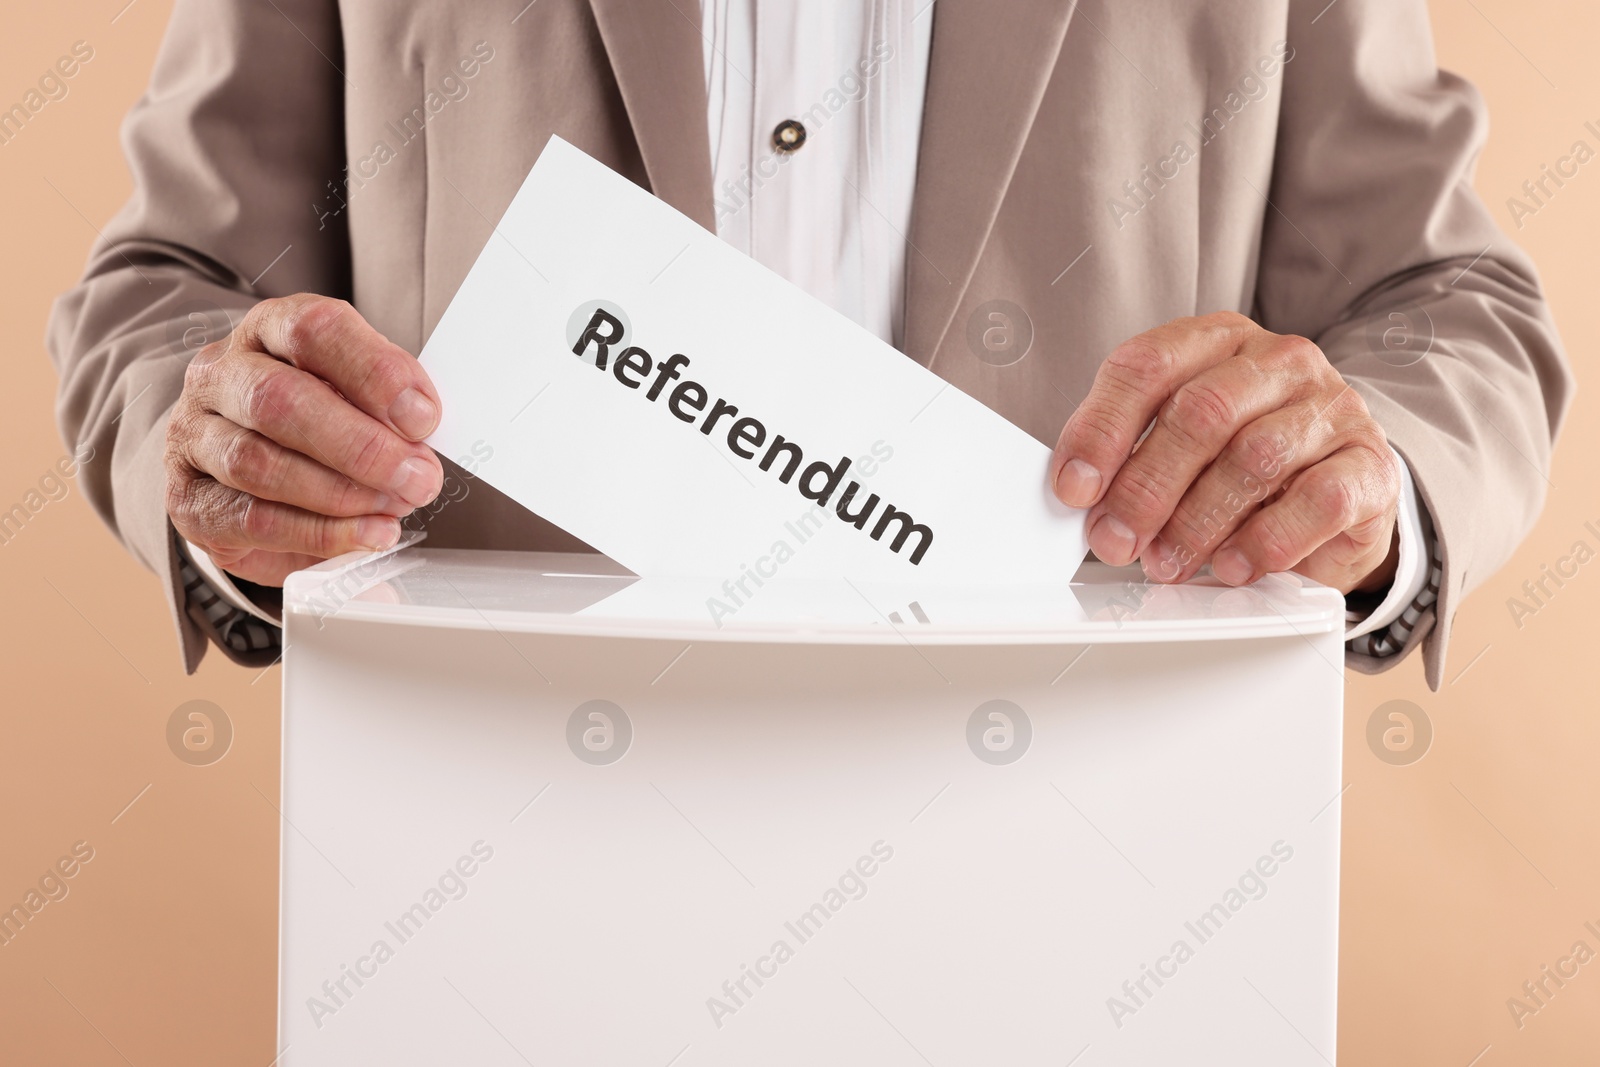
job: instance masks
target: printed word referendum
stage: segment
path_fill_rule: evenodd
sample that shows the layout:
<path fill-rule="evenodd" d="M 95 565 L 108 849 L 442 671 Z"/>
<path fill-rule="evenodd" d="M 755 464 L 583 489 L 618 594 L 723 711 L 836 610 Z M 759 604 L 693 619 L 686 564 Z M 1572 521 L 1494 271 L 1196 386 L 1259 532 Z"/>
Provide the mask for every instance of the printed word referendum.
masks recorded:
<path fill-rule="evenodd" d="M 690 358 L 676 353 L 658 364 L 645 349 L 631 345 L 621 349 L 613 362 L 610 350 L 621 346 L 626 328 L 619 318 L 598 307 L 571 351 L 582 359 L 593 345 L 596 368 L 604 373 L 609 368 L 617 381 L 631 390 L 642 389 L 654 369 L 654 377 L 643 395 L 651 402 L 660 399 L 669 381 L 676 381 L 665 402 L 673 417 L 687 424 L 699 423 L 698 431 L 709 437 L 725 419 L 725 443 L 731 453 L 742 460 L 757 460 L 758 450 L 767 445 L 757 462 L 761 471 L 770 471 L 782 460 L 777 476 L 781 483 L 796 485 L 800 495 L 825 507 L 844 482 L 853 460 L 843 456 L 835 465 L 819 460 L 802 467 L 805 458 L 801 446 L 779 434 L 771 434 L 759 419 L 739 415 L 739 408 L 721 397 L 713 399 L 703 384 L 679 376 L 689 368 Z M 897 554 L 916 538 L 907 558 L 914 565 L 920 564 L 935 539 L 931 527 L 915 521 L 910 514 L 870 493 L 863 504 L 856 499 L 862 490 L 860 481 L 850 480 L 838 497 L 834 511 L 839 518 L 865 533 L 875 513 L 878 517 L 868 536 L 879 542 L 893 529 L 888 549 Z"/>

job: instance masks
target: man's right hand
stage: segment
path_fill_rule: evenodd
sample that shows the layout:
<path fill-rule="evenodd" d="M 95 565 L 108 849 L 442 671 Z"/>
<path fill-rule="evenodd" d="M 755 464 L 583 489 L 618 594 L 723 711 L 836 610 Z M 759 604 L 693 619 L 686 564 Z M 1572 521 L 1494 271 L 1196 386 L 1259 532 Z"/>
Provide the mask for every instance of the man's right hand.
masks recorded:
<path fill-rule="evenodd" d="M 346 302 L 308 293 L 257 303 L 230 336 L 199 351 L 187 370 L 183 390 L 172 412 L 166 440 L 166 509 L 177 531 L 226 571 L 260 585 L 281 585 L 287 574 L 343 552 L 388 549 L 400 535 L 400 518 L 435 499 L 443 483 L 443 466 L 429 447 L 418 443 L 438 425 L 440 402 L 431 382 L 415 358 L 380 335 Z"/>

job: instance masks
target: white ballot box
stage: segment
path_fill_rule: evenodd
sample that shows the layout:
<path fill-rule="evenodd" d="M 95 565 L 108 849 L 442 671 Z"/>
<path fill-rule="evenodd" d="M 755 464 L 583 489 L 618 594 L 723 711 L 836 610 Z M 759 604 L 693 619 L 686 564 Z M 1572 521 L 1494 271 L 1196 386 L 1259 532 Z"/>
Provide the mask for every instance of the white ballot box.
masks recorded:
<path fill-rule="evenodd" d="M 408 548 L 382 557 L 343 558 L 291 577 L 285 595 L 280 1041 L 283 1065 L 679 1065 L 1295 1065 L 1335 1061 L 1343 600 L 1332 590 L 1277 575 L 1246 589 L 1146 586 L 1137 572 L 1086 564 L 1071 585 L 920 591 L 850 583 L 717 582 L 714 595 L 734 611 L 712 612 L 710 583 L 634 578 L 599 557 Z"/>

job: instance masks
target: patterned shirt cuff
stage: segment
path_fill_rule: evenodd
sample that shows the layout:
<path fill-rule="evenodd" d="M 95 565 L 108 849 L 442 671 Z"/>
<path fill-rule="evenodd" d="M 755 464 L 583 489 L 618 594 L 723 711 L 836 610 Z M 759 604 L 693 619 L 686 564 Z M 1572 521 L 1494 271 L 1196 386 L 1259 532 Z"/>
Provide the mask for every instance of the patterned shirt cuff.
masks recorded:
<path fill-rule="evenodd" d="M 1429 537 L 1430 554 L 1427 579 L 1423 588 L 1397 617 L 1385 627 L 1358 636 L 1347 641 L 1346 648 L 1353 653 L 1378 658 L 1392 657 L 1402 651 L 1424 615 L 1437 602 L 1442 582 L 1443 565 L 1442 548 L 1436 538 Z M 1354 624 L 1363 617 L 1363 611 L 1347 611 L 1347 622 Z"/>
<path fill-rule="evenodd" d="M 248 663 L 274 661 L 281 653 L 282 631 L 277 627 L 228 602 L 218 592 L 198 570 L 186 552 L 179 550 L 180 574 L 185 596 L 185 612 L 215 644 Z"/>

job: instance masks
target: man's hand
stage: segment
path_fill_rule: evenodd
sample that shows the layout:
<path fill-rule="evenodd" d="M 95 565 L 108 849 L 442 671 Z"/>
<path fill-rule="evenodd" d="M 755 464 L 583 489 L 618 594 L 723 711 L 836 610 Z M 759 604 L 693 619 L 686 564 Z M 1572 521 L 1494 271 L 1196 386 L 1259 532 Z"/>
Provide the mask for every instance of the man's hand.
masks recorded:
<path fill-rule="evenodd" d="M 378 334 L 349 304 L 309 293 L 257 303 L 229 337 L 200 350 L 188 368 L 183 389 L 172 413 L 166 440 L 166 509 L 177 531 L 225 570 L 257 584 L 280 585 L 290 572 L 350 550 L 383 550 L 398 541 L 401 517 L 437 496 L 443 481 L 442 465 L 429 448 L 417 443 L 438 425 L 440 406 L 435 390 L 416 359 Z"/>
<path fill-rule="evenodd" d="M 1305 338 L 1272 334 L 1241 314 L 1223 313 L 1174 321 L 1121 344 L 1101 366 L 1091 391 L 1063 428 L 1050 469 L 1057 496 L 1067 505 L 1090 508 L 1086 524 L 1090 546 L 1101 560 L 1117 566 L 1140 559 L 1148 577 L 1162 582 L 1184 581 L 1209 562 L 1216 577 L 1229 585 L 1247 584 L 1270 572 L 1292 570 L 1344 592 L 1381 589 L 1394 578 L 1400 471 L 1380 426 L 1315 344 Z"/>

